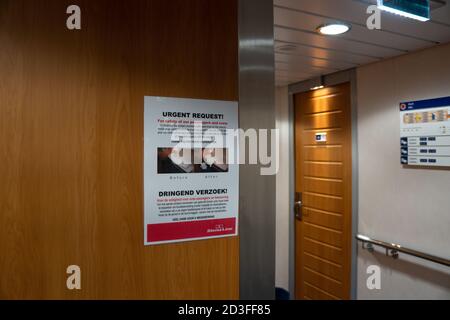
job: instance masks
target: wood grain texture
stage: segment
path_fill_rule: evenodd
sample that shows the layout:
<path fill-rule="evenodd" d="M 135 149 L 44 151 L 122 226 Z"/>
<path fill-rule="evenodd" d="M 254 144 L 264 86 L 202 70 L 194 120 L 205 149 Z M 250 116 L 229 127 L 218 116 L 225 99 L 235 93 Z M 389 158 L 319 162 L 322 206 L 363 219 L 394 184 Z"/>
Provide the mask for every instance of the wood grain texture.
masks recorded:
<path fill-rule="evenodd" d="M 351 192 L 352 188 L 351 171 L 352 162 L 351 155 L 351 108 L 349 83 L 315 91 L 295 95 L 296 191 L 302 193 L 302 220 L 296 220 L 296 299 L 350 299 L 351 232 Z M 327 132 L 327 142 L 315 142 L 315 133 Z"/>
<path fill-rule="evenodd" d="M 5 0 L 0 3 L 0 159 L 0 299 L 237 299 L 239 290 L 239 246 L 237 237 L 150 247 L 143 246 L 143 112 L 144 96 L 164 96 L 227 100 L 238 100 L 238 58 L 237 1 L 223 0 L 133 0 L 77 0 L 82 12 L 82 31 L 69 31 L 66 27 L 66 9 L 70 2 L 57 0 Z M 82 268 L 82 291 L 66 290 L 66 267 L 73 263 Z"/>

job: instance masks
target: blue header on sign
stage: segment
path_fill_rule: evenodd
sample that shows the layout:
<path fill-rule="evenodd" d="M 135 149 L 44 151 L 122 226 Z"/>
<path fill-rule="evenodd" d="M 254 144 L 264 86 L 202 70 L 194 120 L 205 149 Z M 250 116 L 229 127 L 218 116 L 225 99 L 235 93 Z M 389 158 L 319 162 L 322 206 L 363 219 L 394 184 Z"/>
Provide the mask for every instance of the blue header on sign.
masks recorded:
<path fill-rule="evenodd" d="M 441 98 L 427 100 L 424 100 L 400 103 L 400 110 L 403 111 L 407 111 L 421 109 L 436 108 L 450 106 L 450 97 L 445 97 Z"/>

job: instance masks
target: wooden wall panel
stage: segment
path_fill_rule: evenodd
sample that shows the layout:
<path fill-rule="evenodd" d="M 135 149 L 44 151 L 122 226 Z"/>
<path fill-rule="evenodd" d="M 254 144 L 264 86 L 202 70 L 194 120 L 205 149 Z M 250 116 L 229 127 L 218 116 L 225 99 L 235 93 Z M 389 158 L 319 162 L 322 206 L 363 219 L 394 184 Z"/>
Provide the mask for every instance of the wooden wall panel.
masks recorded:
<path fill-rule="evenodd" d="M 0 201 L 0 299 L 132 299 L 238 299 L 239 285 L 238 238 L 231 238 L 149 247 L 143 247 L 143 112 L 144 96 L 150 95 L 229 100 L 238 100 L 238 57 L 237 0 L 133 0 L 76 0 L 82 11 L 82 31 L 69 31 L 66 27 L 66 8 L 73 2 L 57 0 L 5 0 L 0 3 Z M 82 269 L 82 291 L 66 290 L 66 266 L 77 263 Z"/>

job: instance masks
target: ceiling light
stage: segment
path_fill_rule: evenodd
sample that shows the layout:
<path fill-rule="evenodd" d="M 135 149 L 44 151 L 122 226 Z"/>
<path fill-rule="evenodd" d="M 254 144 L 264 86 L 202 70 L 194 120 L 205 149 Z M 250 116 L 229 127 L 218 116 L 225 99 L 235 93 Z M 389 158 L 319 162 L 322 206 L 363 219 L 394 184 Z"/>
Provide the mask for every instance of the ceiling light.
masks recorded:
<path fill-rule="evenodd" d="M 399 1 L 395 2 L 386 0 L 377 0 L 377 7 L 381 10 L 402 16 L 408 18 L 418 20 L 424 22 L 430 20 L 430 5 L 429 1 L 425 0 L 404 1 Z"/>
<path fill-rule="evenodd" d="M 338 35 L 343 34 L 349 31 L 350 30 L 350 26 L 346 24 L 342 23 L 333 23 L 331 24 L 327 24 L 319 26 L 317 29 L 318 32 L 324 35 Z"/>
<path fill-rule="evenodd" d="M 317 78 L 311 80 L 312 82 L 311 84 L 312 86 L 310 90 L 316 90 L 321 89 L 325 87 L 325 80 L 324 76 L 321 76 Z"/>

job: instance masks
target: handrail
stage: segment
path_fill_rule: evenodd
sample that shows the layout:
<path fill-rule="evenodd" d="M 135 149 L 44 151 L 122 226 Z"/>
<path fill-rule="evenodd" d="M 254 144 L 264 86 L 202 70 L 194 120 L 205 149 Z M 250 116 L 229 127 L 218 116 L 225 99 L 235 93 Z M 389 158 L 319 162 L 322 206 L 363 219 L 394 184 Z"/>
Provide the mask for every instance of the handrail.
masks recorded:
<path fill-rule="evenodd" d="M 398 252 L 400 252 L 420 258 L 426 260 L 436 263 L 444 265 L 448 267 L 450 266 L 450 260 L 425 253 L 410 249 L 397 244 L 389 243 L 382 241 L 370 238 L 370 237 L 359 234 L 356 237 L 356 239 L 362 242 L 364 249 L 368 249 L 369 251 L 373 251 L 373 245 L 377 245 L 386 249 L 386 254 L 389 255 L 388 249 L 391 251 L 390 254 L 393 258 L 398 258 Z"/>

